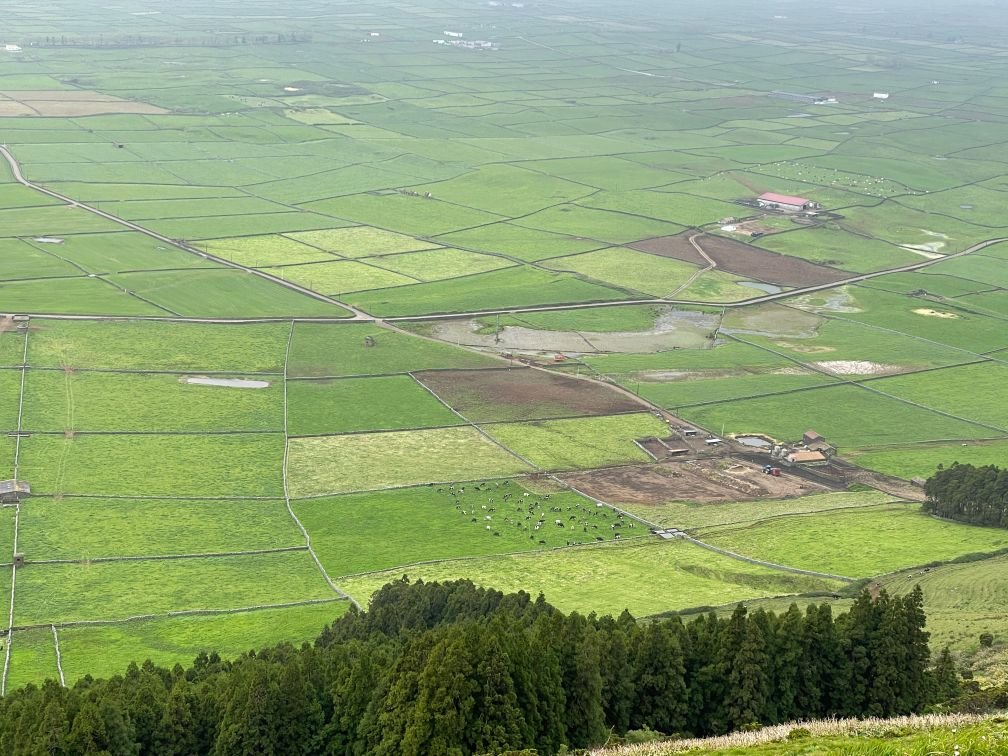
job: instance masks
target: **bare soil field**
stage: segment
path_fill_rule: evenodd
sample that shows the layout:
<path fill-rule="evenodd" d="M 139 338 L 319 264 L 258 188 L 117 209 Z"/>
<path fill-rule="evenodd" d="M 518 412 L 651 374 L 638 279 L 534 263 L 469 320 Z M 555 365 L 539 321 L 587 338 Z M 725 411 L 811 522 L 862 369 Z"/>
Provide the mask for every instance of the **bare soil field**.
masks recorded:
<path fill-rule="evenodd" d="M 452 370 L 420 372 L 415 374 L 416 378 L 467 419 L 478 422 L 487 422 L 503 420 L 525 420 L 584 415 L 607 415 L 628 412 L 640 412 L 643 408 L 641 404 L 613 389 L 588 381 L 526 368 L 505 368 L 484 370 Z"/>
<path fill-rule="evenodd" d="M 766 498 L 782 498 L 826 491 L 825 487 L 787 474 L 777 477 L 764 474 L 759 465 L 730 458 L 719 458 L 711 460 L 694 460 L 679 462 L 667 462 L 644 466 L 628 466 L 560 476 L 571 486 L 600 500 L 614 504 L 661 504 L 673 501 L 692 501 L 710 503 Z"/>
<path fill-rule="evenodd" d="M 77 90 L 26 90 L 24 91 L 0 91 L 0 117 L 36 114 L 42 116 L 69 117 L 105 114 L 164 114 L 171 111 L 148 103 L 125 100 L 114 96 L 91 91 Z"/>
<path fill-rule="evenodd" d="M 696 240 L 707 255 L 716 262 L 718 269 L 759 281 L 789 287 L 798 287 L 830 283 L 847 278 L 850 274 L 833 268 L 813 264 L 800 258 L 782 255 L 719 236 L 703 235 Z M 699 265 L 707 264 L 689 242 L 690 231 L 674 236 L 654 238 L 628 245 L 634 249 Z"/>

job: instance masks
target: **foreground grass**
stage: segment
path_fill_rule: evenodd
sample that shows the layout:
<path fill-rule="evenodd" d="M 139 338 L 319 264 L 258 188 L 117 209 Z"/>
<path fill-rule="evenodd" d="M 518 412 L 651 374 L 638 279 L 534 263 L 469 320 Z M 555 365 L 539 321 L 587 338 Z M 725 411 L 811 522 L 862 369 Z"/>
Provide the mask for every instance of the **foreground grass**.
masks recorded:
<path fill-rule="evenodd" d="M 772 570 L 725 557 L 685 542 L 649 540 L 561 550 L 542 553 L 458 560 L 391 570 L 337 581 L 340 587 L 364 603 L 384 584 L 405 575 L 430 582 L 467 578 L 478 584 L 507 592 L 523 590 L 533 595 L 543 592 L 546 600 L 566 612 L 576 611 L 616 615 L 626 609 L 636 616 L 645 616 L 669 610 L 734 602 L 757 596 L 835 589 L 840 583 Z"/>
<path fill-rule="evenodd" d="M 676 740 L 592 751 L 592 756 L 648 756 L 695 751 L 722 754 L 861 754 L 865 756 L 897 753 L 907 756 L 935 756 L 955 753 L 997 756 L 1008 750 L 1008 725 L 1003 717 L 986 717 L 964 714 L 946 715 L 915 715 L 885 719 L 872 718 L 861 720 L 848 719 L 790 723 L 763 728 L 752 732 L 741 732 L 718 737 Z"/>

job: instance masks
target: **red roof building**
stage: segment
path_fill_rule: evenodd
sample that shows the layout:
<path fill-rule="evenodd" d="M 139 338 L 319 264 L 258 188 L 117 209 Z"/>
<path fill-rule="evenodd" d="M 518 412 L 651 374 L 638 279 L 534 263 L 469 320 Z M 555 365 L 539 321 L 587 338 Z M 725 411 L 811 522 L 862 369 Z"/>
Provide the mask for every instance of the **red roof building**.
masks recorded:
<path fill-rule="evenodd" d="M 813 205 L 812 201 L 804 198 L 779 194 L 769 192 L 761 195 L 757 200 L 758 204 L 762 207 L 768 207 L 775 206 L 781 209 L 790 210 L 803 210 Z"/>

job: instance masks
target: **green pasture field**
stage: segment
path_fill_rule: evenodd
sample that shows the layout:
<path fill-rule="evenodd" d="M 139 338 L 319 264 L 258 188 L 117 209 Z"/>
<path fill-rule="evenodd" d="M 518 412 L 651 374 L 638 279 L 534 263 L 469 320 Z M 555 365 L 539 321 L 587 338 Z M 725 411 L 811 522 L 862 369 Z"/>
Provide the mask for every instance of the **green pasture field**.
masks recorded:
<path fill-rule="evenodd" d="M 292 210 L 287 212 L 280 212 L 243 216 L 226 216 L 145 221 L 143 225 L 170 238 L 187 239 L 203 239 L 230 238 L 242 235 L 263 235 L 331 228 L 339 222 L 328 215 Z"/>
<path fill-rule="evenodd" d="M 716 270 L 705 272 L 705 273 L 675 295 L 679 299 L 690 301 L 731 302 L 737 302 L 761 296 L 760 290 L 749 287 L 741 286 L 738 282 L 739 276 Z"/>
<path fill-rule="evenodd" d="M 283 434 L 200 435 L 79 435 L 71 439 L 61 435 L 36 435 L 21 440 L 21 470 L 38 494 L 210 497 L 275 497 L 282 494 Z"/>
<path fill-rule="evenodd" d="M 1002 212 L 1004 197 L 1002 192 L 980 186 L 972 185 L 921 195 L 902 197 L 896 200 L 899 204 L 931 214 L 949 215 L 962 221 L 992 229 L 1002 228 L 1007 225 Z M 996 231 L 990 236 L 996 236 Z"/>
<path fill-rule="evenodd" d="M 155 374 L 113 374 L 97 372 L 68 372 L 61 370 L 31 370 L 26 377 L 22 428 L 33 431 L 193 432 L 206 432 L 235 430 L 281 432 L 283 428 L 283 388 L 281 382 L 273 380 L 268 387 L 253 389 L 187 384 L 182 376 Z"/>
<path fill-rule="evenodd" d="M 197 244 L 208 253 L 218 257 L 245 265 L 255 267 L 329 261 L 334 259 L 331 254 L 281 235 L 239 237 L 228 239 L 216 239 Z"/>
<path fill-rule="evenodd" d="M 72 368 L 223 372 L 228 373 L 282 373 L 286 343 L 290 328 L 290 324 L 240 324 L 224 326 L 207 324 L 127 321 L 94 323 L 33 318 L 29 344 L 29 363 L 34 367 L 67 367 Z"/>
<path fill-rule="evenodd" d="M 684 226 L 627 213 L 582 207 L 577 205 L 562 205 L 549 208 L 514 221 L 515 225 L 552 232 L 557 234 L 577 236 L 613 244 L 622 244 L 654 237 L 674 235 L 684 231 Z"/>
<path fill-rule="evenodd" d="M 0 280 L 36 279 L 50 277 L 70 277 L 79 276 L 82 271 L 77 267 L 45 251 L 45 245 L 38 245 L 40 249 L 24 239 L 1 239 L 0 244 Z"/>
<path fill-rule="evenodd" d="M 765 236 L 757 241 L 759 246 L 774 252 L 798 257 L 817 264 L 827 265 L 856 273 L 877 271 L 924 261 L 922 256 L 887 242 L 854 234 L 830 224 L 825 226 L 798 230 Z"/>
<path fill-rule="evenodd" d="M 799 568 L 858 578 L 876 575 L 912 566 L 950 559 L 966 554 L 991 552 L 1008 547 L 1008 532 L 934 519 L 920 512 L 919 505 L 888 504 L 874 507 L 772 518 L 758 523 L 699 530 L 696 535 L 701 540 L 746 556 Z"/>
<path fill-rule="evenodd" d="M 58 680 L 58 672 L 55 645 L 51 628 L 47 627 L 15 631 L 11 639 L 10 662 L 6 683 L 8 691 L 15 690 L 29 683 L 39 684 L 46 679 Z"/>
<path fill-rule="evenodd" d="M 1008 441 L 972 441 L 968 443 L 918 445 L 908 446 L 894 445 L 890 447 L 869 448 L 864 450 L 852 450 L 851 457 L 858 465 L 909 480 L 916 477 L 928 478 L 936 472 L 939 465 L 949 467 L 955 462 L 972 464 L 977 466 L 988 465 L 1005 466 L 1008 455 Z"/>
<path fill-rule="evenodd" d="M 1008 583 L 1003 577 L 1008 566 L 1008 556 L 999 556 L 991 559 L 936 567 L 924 573 L 918 570 L 904 572 L 889 576 L 880 581 L 887 590 L 895 594 L 907 594 L 919 584 L 924 593 L 924 604 L 927 615 L 927 629 L 932 635 L 931 648 L 940 648 L 947 644 L 957 651 L 973 653 L 978 650 L 980 633 L 991 632 L 1000 646 L 1005 642 L 1005 628 L 1008 624 Z"/>
<path fill-rule="evenodd" d="M 1008 435 L 1008 365 L 987 362 L 935 371 L 875 380 L 868 384 L 871 388 L 961 417 L 999 427 Z"/>
<path fill-rule="evenodd" d="M 696 529 L 725 525 L 742 525 L 770 521 L 782 516 L 866 507 L 874 507 L 894 500 L 889 494 L 874 491 L 822 493 L 783 499 L 763 499 L 717 503 L 705 503 L 685 501 L 673 501 L 658 505 L 626 503 L 615 501 L 610 502 L 627 511 L 664 527 L 674 527 L 688 531 Z"/>
<path fill-rule="evenodd" d="M 393 374 L 426 369 L 500 367 L 503 363 L 490 357 L 450 345 L 405 334 L 371 324 L 323 324 L 297 323 L 291 345 L 288 375 L 298 377 L 330 377 Z M 366 346 L 365 339 L 369 336 L 373 338 L 374 346 Z"/>
<path fill-rule="evenodd" d="M 282 279 L 291 281 L 314 291 L 329 295 L 338 295 L 343 293 L 402 286 L 416 283 L 416 279 L 383 269 L 372 264 L 349 260 L 265 268 L 264 271 Z"/>
<path fill-rule="evenodd" d="M 203 609 L 232 609 L 314 599 L 330 598 L 334 595 L 306 551 L 244 556 L 210 557 L 191 559 L 38 565 L 19 574 L 15 623 L 19 625 L 95 620 L 123 619 L 140 615 Z"/>
<path fill-rule="evenodd" d="M 648 455 L 633 443 L 634 439 L 657 435 L 663 436 L 667 434 L 666 424 L 649 413 L 598 417 L 484 425 L 484 430 L 498 441 L 539 467 L 548 470 L 587 468 L 624 463 L 650 461 Z"/>
<path fill-rule="evenodd" d="M 351 432 L 409 429 L 465 424 L 455 414 L 408 375 L 391 376 L 290 381 L 287 386 L 288 406 L 288 432 L 293 436 L 333 434 Z"/>
<path fill-rule="evenodd" d="M 1000 243 L 987 247 L 972 256 L 989 257 L 997 259 L 1008 259 L 1008 244 Z"/>
<path fill-rule="evenodd" d="M 19 527 L 19 546 L 29 560 L 50 559 L 87 560 L 100 557 L 202 554 L 304 546 L 304 541 L 281 500 L 220 501 L 136 499 L 104 499 L 65 497 L 58 501 L 36 496 L 22 505 Z"/>
<path fill-rule="evenodd" d="M 462 248 L 502 254 L 518 259 L 531 262 L 559 256 L 589 251 L 608 245 L 604 242 L 600 242 L 576 236 L 549 232 L 502 222 L 437 236 L 437 241 Z"/>
<path fill-rule="evenodd" d="M 983 314 L 997 316 L 1008 320 L 1008 291 L 1002 290 L 997 291 L 980 294 L 962 296 L 957 298 L 957 304 L 969 310 L 978 311 Z"/>
<path fill-rule="evenodd" d="M 739 370 L 762 372 L 787 367 L 792 364 L 782 356 L 741 342 L 729 341 L 711 348 L 670 350 L 651 354 L 613 354 L 591 355 L 580 358 L 589 368 L 605 375 L 642 374 L 655 373 L 654 378 L 660 378 L 663 372 L 702 371 L 732 371 Z"/>
<path fill-rule="evenodd" d="M 933 251 L 943 254 L 962 251 L 972 244 L 1000 235 L 997 229 L 983 228 L 946 215 L 941 216 L 891 203 L 868 208 L 849 208 L 844 210 L 844 219 L 838 222 L 841 227 L 857 234 L 866 234 L 899 245 L 924 245 L 937 244 Z"/>
<path fill-rule="evenodd" d="M 289 238 L 327 252 L 345 257 L 354 258 L 414 251 L 431 248 L 437 245 L 406 235 L 368 226 L 354 226 L 342 228 L 284 234 Z"/>
<path fill-rule="evenodd" d="M 877 326 L 853 321 L 847 313 L 838 313 L 821 322 L 812 333 L 805 335 L 782 334 L 736 334 L 734 338 L 765 348 L 796 361 L 814 366 L 825 367 L 836 361 L 867 361 L 885 365 L 897 370 L 908 370 L 955 365 L 978 360 L 977 354 L 960 347 L 954 343 L 940 344 L 925 338 L 919 338 L 888 328 L 880 321 Z M 812 298 L 805 301 L 826 301 Z"/>
<path fill-rule="evenodd" d="M 911 297 L 901 296 L 862 287 L 854 287 L 854 296 L 862 312 L 844 313 L 843 317 L 946 345 L 981 352 L 1002 348 L 1008 346 L 1008 330 L 1002 320 L 960 310 L 950 300 L 939 304 Z M 935 310 L 955 317 L 938 317 L 917 312 L 919 310 Z"/>
<path fill-rule="evenodd" d="M 666 408 L 674 408 L 707 403 L 725 401 L 824 386 L 838 381 L 816 373 L 799 373 L 794 369 L 788 369 L 793 371 L 782 375 L 782 371 L 752 374 L 736 374 L 710 377 L 686 373 L 681 379 L 669 381 L 641 380 L 630 377 L 623 381 L 624 386 L 633 390 L 653 403 Z"/>
<path fill-rule="evenodd" d="M 62 236 L 71 234 L 120 230 L 120 226 L 114 222 L 76 207 L 64 204 L 27 208 L 0 209 L 0 237 Z"/>
<path fill-rule="evenodd" d="M 0 333 L 0 367 L 13 367 L 20 366 L 23 361 L 25 338 L 21 334 L 14 332 Z"/>
<path fill-rule="evenodd" d="M 688 280 L 699 269 L 695 266 L 681 261 L 623 248 L 610 248 L 578 255 L 551 259 L 544 265 L 553 270 L 574 272 L 601 282 L 659 297 L 669 295 Z"/>
<path fill-rule="evenodd" d="M 41 250 L 56 254 L 90 273 L 105 274 L 131 270 L 166 270 L 220 267 L 215 263 L 133 231 L 119 231 L 112 233 L 96 233 L 68 235 L 60 245 L 33 243 Z"/>
<path fill-rule="evenodd" d="M 31 314 L 85 314 L 119 316 L 165 316 L 170 314 L 167 310 L 138 298 L 100 278 L 88 278 L 81 274 L 80 278 L 46 279 L 0 283 L 0 296 L 6 309 L 12 312 Z"/>
<path fill-rule="evenodd" d="M 111 282 L 180 315 L 211 317 L 270 317 L 311 316 L 348 317 L 351 313 L 337 305 L 317 300 L 247 272 L 230 270 L 130 273 L 108 276 Z"/>
<path fill-rule="evenodd" d="M 433 236 L 502 220 L 502 216 L 440 200 L 390 193 L 379 196 L 368 194 L 359 194 L 307 203 L 301 206 L 307 210 L 324 214 L 338 219 L 373 225 L 401 233 L 423 236 Z"/>
<path fill-rule="evenodd" d="M 499 215 L 515 217 L 533 213 L 549 206 L 572 201 L 591 194 L 594 190 L 590 187 L 511 165 L 490 165 L 450 180 L 414 187 L 419 193 L 430 192 L 436 199 L 485 211 Z"/>
<path fill-rule="evenodd" d="M 958 298 L 965 294 L 990 290 L 991 285 L 952 275 L 945 275 L 939 272 L 943 267 L 933 266 L 918 272 L 889 274 L 863 283 L 862 286 L 902 294 L 924 291 L 933 296 Z"/>
<path fill-rule="evenodd" d="M 0 554 L 12 554 L 14 550 L 14 535 L 15 513 L 9 508 L 4 508 L 0 513 L 0 549 L 3 549 Z M 5 454 L 4 459 L 5 466 L 13 461 L 13 445 L 11 445 L 11 453 L 9 456 Z M 2 451 L 8 451 L 5 447 Z M 9 575 L 7 578 L 9 587 Z"/>
<path fill-rule="evenodd" d="M 555 550 L 540 554 L 498 556 L 451 561 L 433 565 L 419 565 L 340 580 L 337 584 L 364 604 L 382 585 L 407 573 L 412 580 L 441 581 L 465 578 L 507 592 L 523 590 L 534 596 L 541 592 L 549 602 L 563 611 L 594 612 L 616 616 L 625 609 L 639 617 L 675 609 L 732 601 L 770 594 L 778 595 L 834 588 L 837 584 L 830 581 L 771 570 L 722 556 L 681 541 L 660 542 L 648 539 L 640 542 Z M 663 586 L 663 590 L 653 590 L 653 586 Z"/>
<path fill-rule="evenodd" d="M 615 191 L 624 191 L 662 186 L 678 179 L 686 178 L 685 174 L 677 174 L 667 171 L 648 168 L 619 157 L 598 156 L 586 158 L 561 158 L 527 162 L 522 167 L 553 176 L 597 188 Z"/>
<path fill-rule="evenodd" d="M 615 514 L 607 508 L 601 517 L 595 503 L 569 492 L 554 493 L 548 502 L 522 495 L 528 491 L 516 482 L 490 481 L 483 483 L 488 490 L 474 491 L 474 484 L 465 484 L 466 493 L 449 494 L 447 486 L 411 488 L 294 502 L 294 510 L 311 537 L 314 548 L 327 572 L 333 576 L 378 571 L 421 562 L 562 547 L 573 541 L 594 543 L 597 534 L 611 541 Z M 530 502 L 537 502 L 534 515 L 528 521 Z M 581 523 L 586 521 L 599 527 L 585 530 Z M 556 518 L 564 521 L 564 528 L 554 525 Z M 501 500 L 506 492 L 513 496 L 508 501 Z M 363 541 L 371 545 L 366 549 L 358 548 Z M 544 519 L 546 524 L 536 529 L 538 520 Z M 569 519 L 572 513 L 579 518 L 573 523 Z M 550 511 L 554 507 L 561 507 L 561 512 Z"/>
<path fill-rule="evenodd" d="M 314 641 L 326 625 L 331 624 L 350 607 L 349 601 L 333 601 L 319 604 L 219 615 L 160 618 L 113 625 L 59 629 L 59 636 L 64 672 L 69 685 L 87 675 L 105 677 L 122 673 L 130 663 L 150 659 L 157 665 L 170 667 L 177 663 L 188 667 L 200 652 L 216 652 L 227 661 L 249 651 L 270 647 L 281 640 L 295 644 Z"/>
<path fill-rule="evenodd" d="M 73 199 L 88 203 L 107 201 L 117 201 L 127 197 L 138 200 L 208 199 L 243 196 L 241 191 L 233 187 L 143 183 L 121 184 L 81 182 L 56 182 L 47 184 L 50 188 Z M 138 132 L 130 132 L 134 135 Z"/>
<path fill-rule="evenodd" d="M 291 496 L 297 498 L 329 494 L 379 489 L 432 482 L 484 479 L 530 471 L 527 465 L 483 436 L 475 428 L 463 427 L 291 439 L 289 446 L 288 479 Z"/>
<path fill-rule="evenodd" d="M 714 223 L 723 218 L 746 216 L 751 214 L 750 209 L 729 203 L 677 192 L 674 185 L 662 192 L 647 191 L 604 192 L 593 196 L 587 200 L 582 200 L 580 204 L 589 207 L 622 212 L 637 216 L 645 216 L 682 225 L 686 227 L 699 227 Z"/>
<path fill-rule="evenodd" d="M 190 199 L 146 200 L 129 200 L 105 204 L 104 210 L 124 219 L 139 222 L 172 218 L 194 218 L 230 216 L 253 216 L 262 214 L 287 212 L 289 207 L 256 197 L 239 197 Z"/>
<path fill-rule="evenodd" d="M 513 266 L 514 262 L 505 258 L 448 248 L 367 258 L 367 263 L 393 271 L 420 281 L 435 281 L 477 274 Z"/>
<path fill-rule="evenodd" d="M 812 427 L 843 451 L 847 448 L 881 444 L 955 439 L 970 440 L 997 437 L 999 432 L 968 422 L 955 419 L 850 385 L 814 389 L 787 395 L 768 396 L 686 408 L 680 413 L 683 417 L 703 427 L 714 429 L 724 428 L 725 433 L 763 433 L 783 441 L 800 439 L 804 431 Z"/>
<path fill-rule="evenodd" d="M 21 389 L 21 370 L 9 369 L 0 371 L 0 396 L 3 400 L 0 404 L 0 430 L 6 430 L 10 431 L 17 430 L 18 424 L 18 399 Z M 12 353 L 11 360 L 17 358 Z"/>
<path fill-rule="evenodd" d="M 474 276 L 361 293 L 345 298 L 349 304 L 380 317 L 389 317 L 458 312 L 475 312 L 504 307 L 531 307 L 540 305 L 611 301 L 637 298 L 632 293 L 582 280 L 571 275 L 550 272 L 526 266 L 517 266 Z"/>
<path fill-rule="evenodd" d="M 944 261 L 931 268 L 934 272 L 954 276 L 983 284 L 987 284 L 989 288 L 1008 288 L 1008 274 L 1003 270 L 1004 266 L 980 254 L 972 254 L 967 256 Z"/>
<path fill-rule="evenodd" d="M 500 327 L 514 326 L 546 331 L 574 331 L 590 333 L 608 333 L 649 331 L 654 329 L 656 320 L 668 310 L 659 305 L 618 305 L 614 306 L 559 311 L 532 312 L 500 316 Z M 483 326 L 483 332 L 492 332 L 496 327 L 496 319 L 490 316 L 477 319 Z"/>

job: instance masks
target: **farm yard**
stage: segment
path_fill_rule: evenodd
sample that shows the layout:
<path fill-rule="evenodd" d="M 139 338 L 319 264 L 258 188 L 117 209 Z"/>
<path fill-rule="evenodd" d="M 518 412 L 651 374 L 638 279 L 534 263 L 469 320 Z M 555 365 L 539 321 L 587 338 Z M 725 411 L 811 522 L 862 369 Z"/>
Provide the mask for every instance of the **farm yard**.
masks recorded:
<path fill-rule="evenodd" d="M 0 507 L 0 592 L 11 599 L 0 691 L 55 677 L 119 674 L 130 661 L 186 665 L 204 649 L 233 657 L 253 647 L 305 641 L 390 580 L 467 578 L 493 588 L 540 593 L 562 610 L 641 615 L 826 592 L 845 601 L 851 580 L 873 579 L 899 593 L 923 583 L 932 631 L 994 680 L 1005 661 L 976 654 L 975 634 L 1003 620 L 1002 533 L 923 516 L 911 483 L 957 461 L 1003 465 L 1008 451 L 1008 295 L 1006 223 L 1000 214 L 1008 171 L 1001 63 L 962 72 L 985 43 L 908 44 L 927 30 L 911 18 L 895 40 L 886 21 L 870 36 L 834 32 L 852 23 L 846 9 L 826 9 L 816 30 L 754 6 L 735 13 L 732 27 L 687 34 L 658 5 L 627 9 L 591 0 L 576 17 L 520 4 L 370 3 L 368 16 L 337 15 L 321 0 L 267 15 L 221 0 L 219 18 L 187 0 L 150 16 L 128 4 L 135 40 L 108 36 L 123 11 L 72 1 L 65 8 L 66 37 L 47 36 L 36 9 L 12 8 L 4 21 L 20 49 L 0 56 L 0 111 L 5 153 L 0 168 L 0 477 L 30 482 L 31 495 Z M 762 452 L 733 440 L 739 435 L 793 444 L 813 427 L 842 461 L 818 476 L 786 465 L 781 476 L 764 473 Z M 493 52 L 430 44 L 449 17 L 467 37 L 493 35 Z M 758 201 L 765 192 L 808 199 L 800 211 Z M 780 92 L 835 94 L 836 102 L 816 104 Z M 973 554 L 987 559 L 927 568 Z M 716 553 L 665 528 L 734 554 Z"/>

